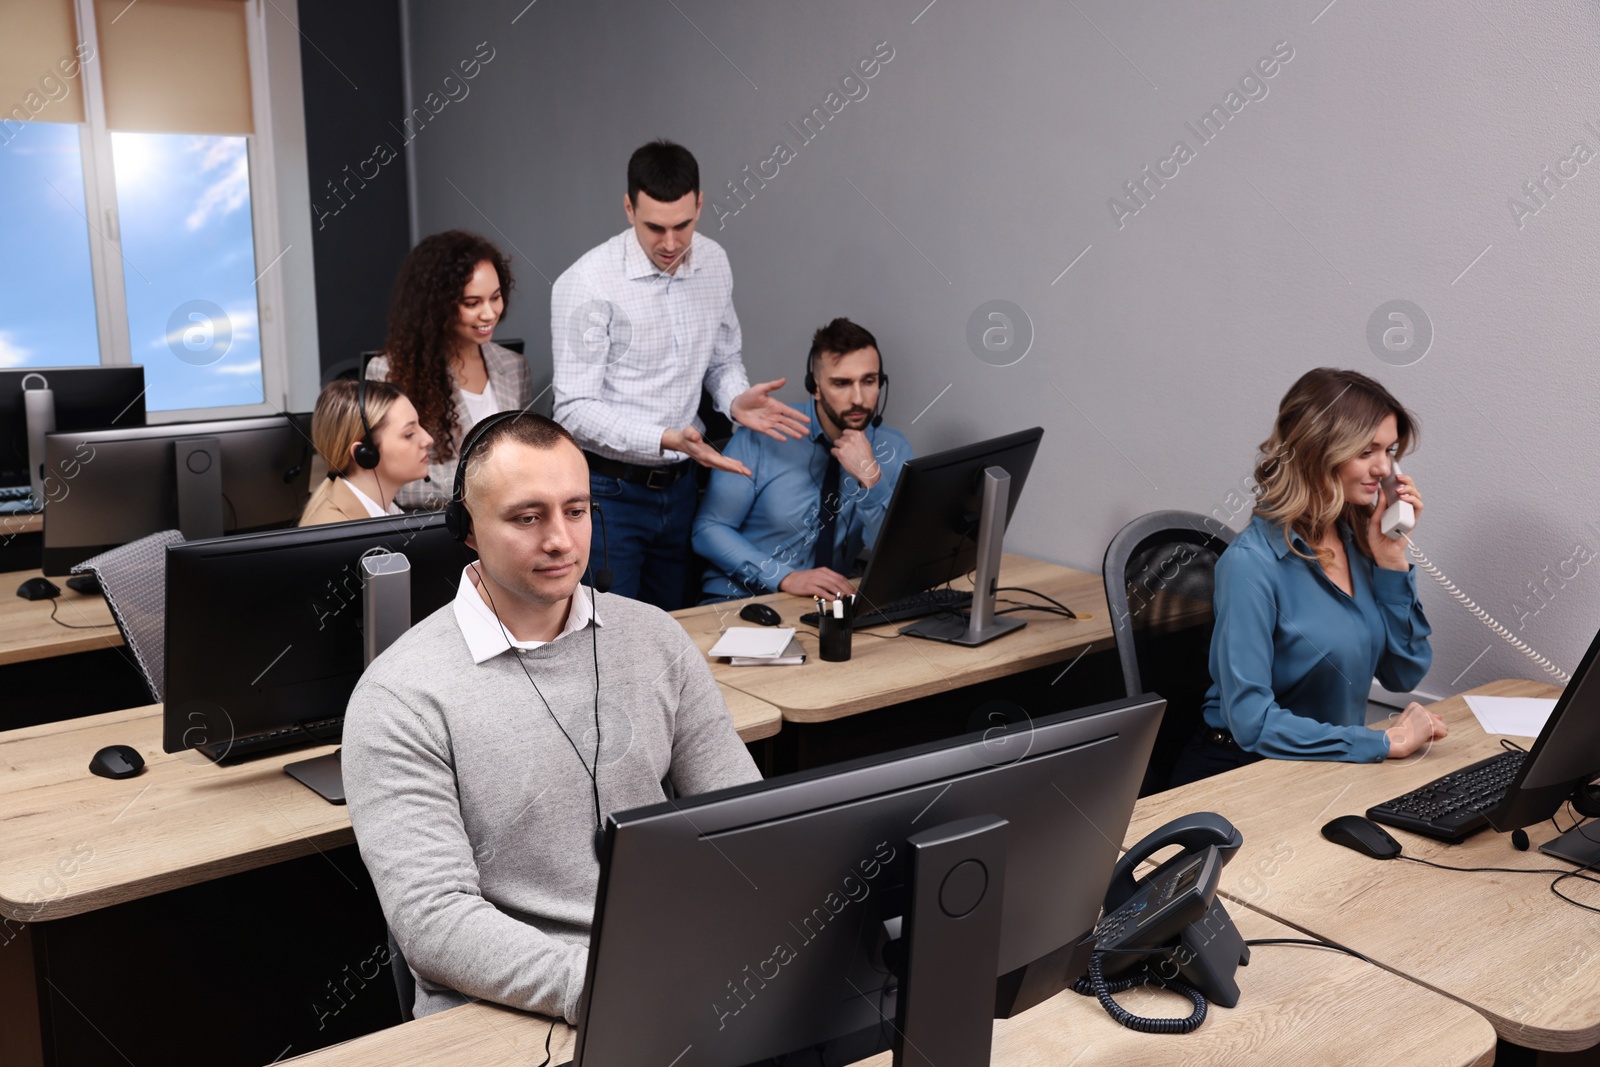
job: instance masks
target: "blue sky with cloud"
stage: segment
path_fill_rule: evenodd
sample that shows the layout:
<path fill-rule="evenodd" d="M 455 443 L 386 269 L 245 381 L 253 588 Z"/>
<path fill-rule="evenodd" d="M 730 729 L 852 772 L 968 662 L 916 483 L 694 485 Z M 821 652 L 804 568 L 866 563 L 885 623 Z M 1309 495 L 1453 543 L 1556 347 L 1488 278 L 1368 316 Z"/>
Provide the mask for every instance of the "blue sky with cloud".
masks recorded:
<path fill-rule="evenodd" d="M 134 360 L 145 365 L 150 410 L 260 403 L 263 398 L 255 286 L 256 264 L 250 207 L 246 138 L 179 134 L 116 133 L 112 134 L 130 341 Z M 4 232 L 7 254 L 0 258 L 0 367 L 96 364 L 99 358 L 88 241 L 102 239 L 86 223 L 78 126 L 31 122 L 0 150 L 0 232 Z M 225 321 L 200 324 L 200 330 L 227 331 L 231 342 L 221 359 L 207 365 L 180 358 L 187 319 L 172 331 L 173 312 L 197 300 L 223 308 Z"/>
<path fill-rule="evenodd" d="M 131 343 L 135 360 L 144 363 L 151 408 L 206 407 L 259 403 L 263 399 L 254 279 L 256 271 L 250 210 L 248 161 L 245 138 L 180 134 L 112 133 Z M 171 320 L 176 309 L 199 300 L 223 309 L 227 320 L 201 324 L 198 329 L 230 335 L 230 345 L 221 360 L 203 367 L 179 358 L 173 349 L 183 350 L 185 331 L 197 328 L 185 317 L 174 327 Z"/>
<path fill-rule="evenodd" d="M 0 152 L 0 232 L 5 235 L 5 255 L 0 256 L 0 367 L 92 365 L 100 361 L 89 252 L 89 231 L 85 216 L 83 179 L 78 126 L 49 123 L 27 123 Z"/>

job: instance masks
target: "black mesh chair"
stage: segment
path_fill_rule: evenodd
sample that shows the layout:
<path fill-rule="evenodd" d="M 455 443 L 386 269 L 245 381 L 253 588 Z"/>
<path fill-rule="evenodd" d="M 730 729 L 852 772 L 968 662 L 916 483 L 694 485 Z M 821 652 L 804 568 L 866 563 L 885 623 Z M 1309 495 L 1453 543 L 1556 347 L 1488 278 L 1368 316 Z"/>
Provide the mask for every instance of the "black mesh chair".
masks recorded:
<path fill-rule="evenodd" d="M 1234 537 L 1231 529 L 1196 513 L 1159 510 L 1128 523 L 1110 542 L 1102 565 L 1106 595 L 1127 694 L 1155 692 L 1168 702 L 1141 791 L 1142 796 L 1165 789 L 1179 755 L 1199 728 L 1204 697 L 1210 685 L 1209 652 L 1214 621 L 1213 592 L 1216 561 Z"/>
<path fill-rule="evenodd" d="M 386 932 L 391 972 L 395 985 L 402 1023 L 413 1021 L 416 992 L 416 980 L 405 959 L 391 928 L 386 928 Z"/>

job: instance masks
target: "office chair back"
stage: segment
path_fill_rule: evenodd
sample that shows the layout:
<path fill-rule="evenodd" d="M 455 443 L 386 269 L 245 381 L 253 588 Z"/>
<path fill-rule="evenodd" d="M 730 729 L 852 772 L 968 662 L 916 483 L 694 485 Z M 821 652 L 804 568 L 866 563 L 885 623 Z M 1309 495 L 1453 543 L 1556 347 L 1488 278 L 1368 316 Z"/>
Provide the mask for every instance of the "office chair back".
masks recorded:
<path fill-rule="evenodd" d="M 95 573 L 127 648 L 131 651 L 155 702 L 164 701 L 165 581 L 166 548 L 185 540 L 178 530 L 156 533 L 98 555 L 72 567 L 74 573 Z"/>
<path fill-rule="evenodd" d="M 1129 522 L 1109 543 L 1103 566 L 1105 590 L 1127 694 L 1153 692 L 1167 698 L 1167 708 L 1140 793 L 1146 795 L 1166 788 L 1179 754 L 1200 726 L 1202 704 L 1210 685 L 1209 652 L 1214 620 L 1213 598 L 1215 562 L 1234 537 L 1232 530 L 1205 516 L 1181 511 L 1158 511 Z"/>
<path fill-rule="evenodd" d="M 386 927 L 387 944 L 391 970 L 396 989 L 402 1023 L 413 1021 L 416 995 L 416 981 L 390 927 Z"/>

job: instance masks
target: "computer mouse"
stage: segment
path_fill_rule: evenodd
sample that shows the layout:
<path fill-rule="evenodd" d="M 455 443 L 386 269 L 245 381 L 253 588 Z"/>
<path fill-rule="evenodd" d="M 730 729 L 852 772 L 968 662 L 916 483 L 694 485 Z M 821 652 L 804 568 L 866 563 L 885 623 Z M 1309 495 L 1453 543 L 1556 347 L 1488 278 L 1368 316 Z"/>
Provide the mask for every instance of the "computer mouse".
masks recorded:
<path fill-rule="evenodd" d="M 765 603 L 752 603 L 745 606 L 739 613 L 741 619 L 764 626 L 776 626 L 781 622 L 781 618 L 777 611 Z"/>
<path fill-rule="evenodd" d="M 1345 815 L 1331 820 L 1322 827 L 1322 835 L 1330 841 L 1376 859 L 1391 859 L 1401 854 L 1402 846 L 1385 829 L 1370 820 L 1358 815 Z"/>
<path fill-rule="evenodd" d="M 143 758 L 137 750 L 128 745 L 112 745 L 101 749 L 95 753 L 89 765 L 90 771 L 96 775 L 112 779 L 125 779 L 141 773 L 145 765 Z"/>
<path fill-rule="evenodd" d="M 17 595 L 30 601 L 34 601 L 54 598 L 60 596 L 60 588 L 44 577 L 34 577 L 25 581 L 18 587 Z"/>

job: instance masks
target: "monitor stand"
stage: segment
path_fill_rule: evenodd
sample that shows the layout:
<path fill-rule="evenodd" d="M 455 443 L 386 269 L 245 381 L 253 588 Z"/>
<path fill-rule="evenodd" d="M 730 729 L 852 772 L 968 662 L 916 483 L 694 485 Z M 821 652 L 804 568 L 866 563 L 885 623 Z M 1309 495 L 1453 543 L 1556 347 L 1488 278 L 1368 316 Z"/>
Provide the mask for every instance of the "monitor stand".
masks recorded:
<path fill-rule="evenodd" d="M 909 901 L 904 923 L 905 953 L 904 976 L 898 997 L 893 1067 L 932 1067 L 935 1063 L 968 1067 L 988 1067 L 991 1051 L 1005 873 L 1007 821 L 991 815 L 962 818 L 907 838 L 910 855 Z"/>
<path fill-rule="evenodd" d="M 219 438 L 212 436 L 187 438 L 175 441 L 175 467 L 180 531 L 186 541 L 217 538 L 224 534 L 221 446 Z"/>
<path fill-rule="evenodd" d="M 45 447 L 46 436 L 55 431 L 56 424 L 53 394 L 44 375 L 31 372 L 22 379 L 28 461 L 28 470 L 33 500 L 41 503 L 46 500 L 44 484 Z M 36 378 L 44 384 L 36 388 L 28 389 L 28 382 Z"/>
<path fill-rule="evenodd" d="M 1590 826 L 1579 825 L 1539 847 L 1540 852 L 1577 865 L 1581 868 L 1591 868 L 1600 866 L 1600 824 Z"/>
<path fill-rule="evenodd" d="M 359 566 L 363 581 L 363 644 L 364 666 L 368 666 L 411 626 L 410 573 L 409 561 L 403 554 L 374 549 L 362 556 Z M 284 766 L 284 771 L 334 805 L 346 804 L 340 750 Z"/>
<path fill-rule="evenodd" d="M 995 613 L 995 600 L 1010 491 L 1010 476 L 1002 467 L 992 466 L 983 472 L 983 492 L 977 551 L 977 567 L 970 614 L 964 617 L 958 614 L 932 617 L 900 629 L 900 634 L 968 646 L 975 646 L 1027 626 L 1024 620 L 998 617 Z"/>

